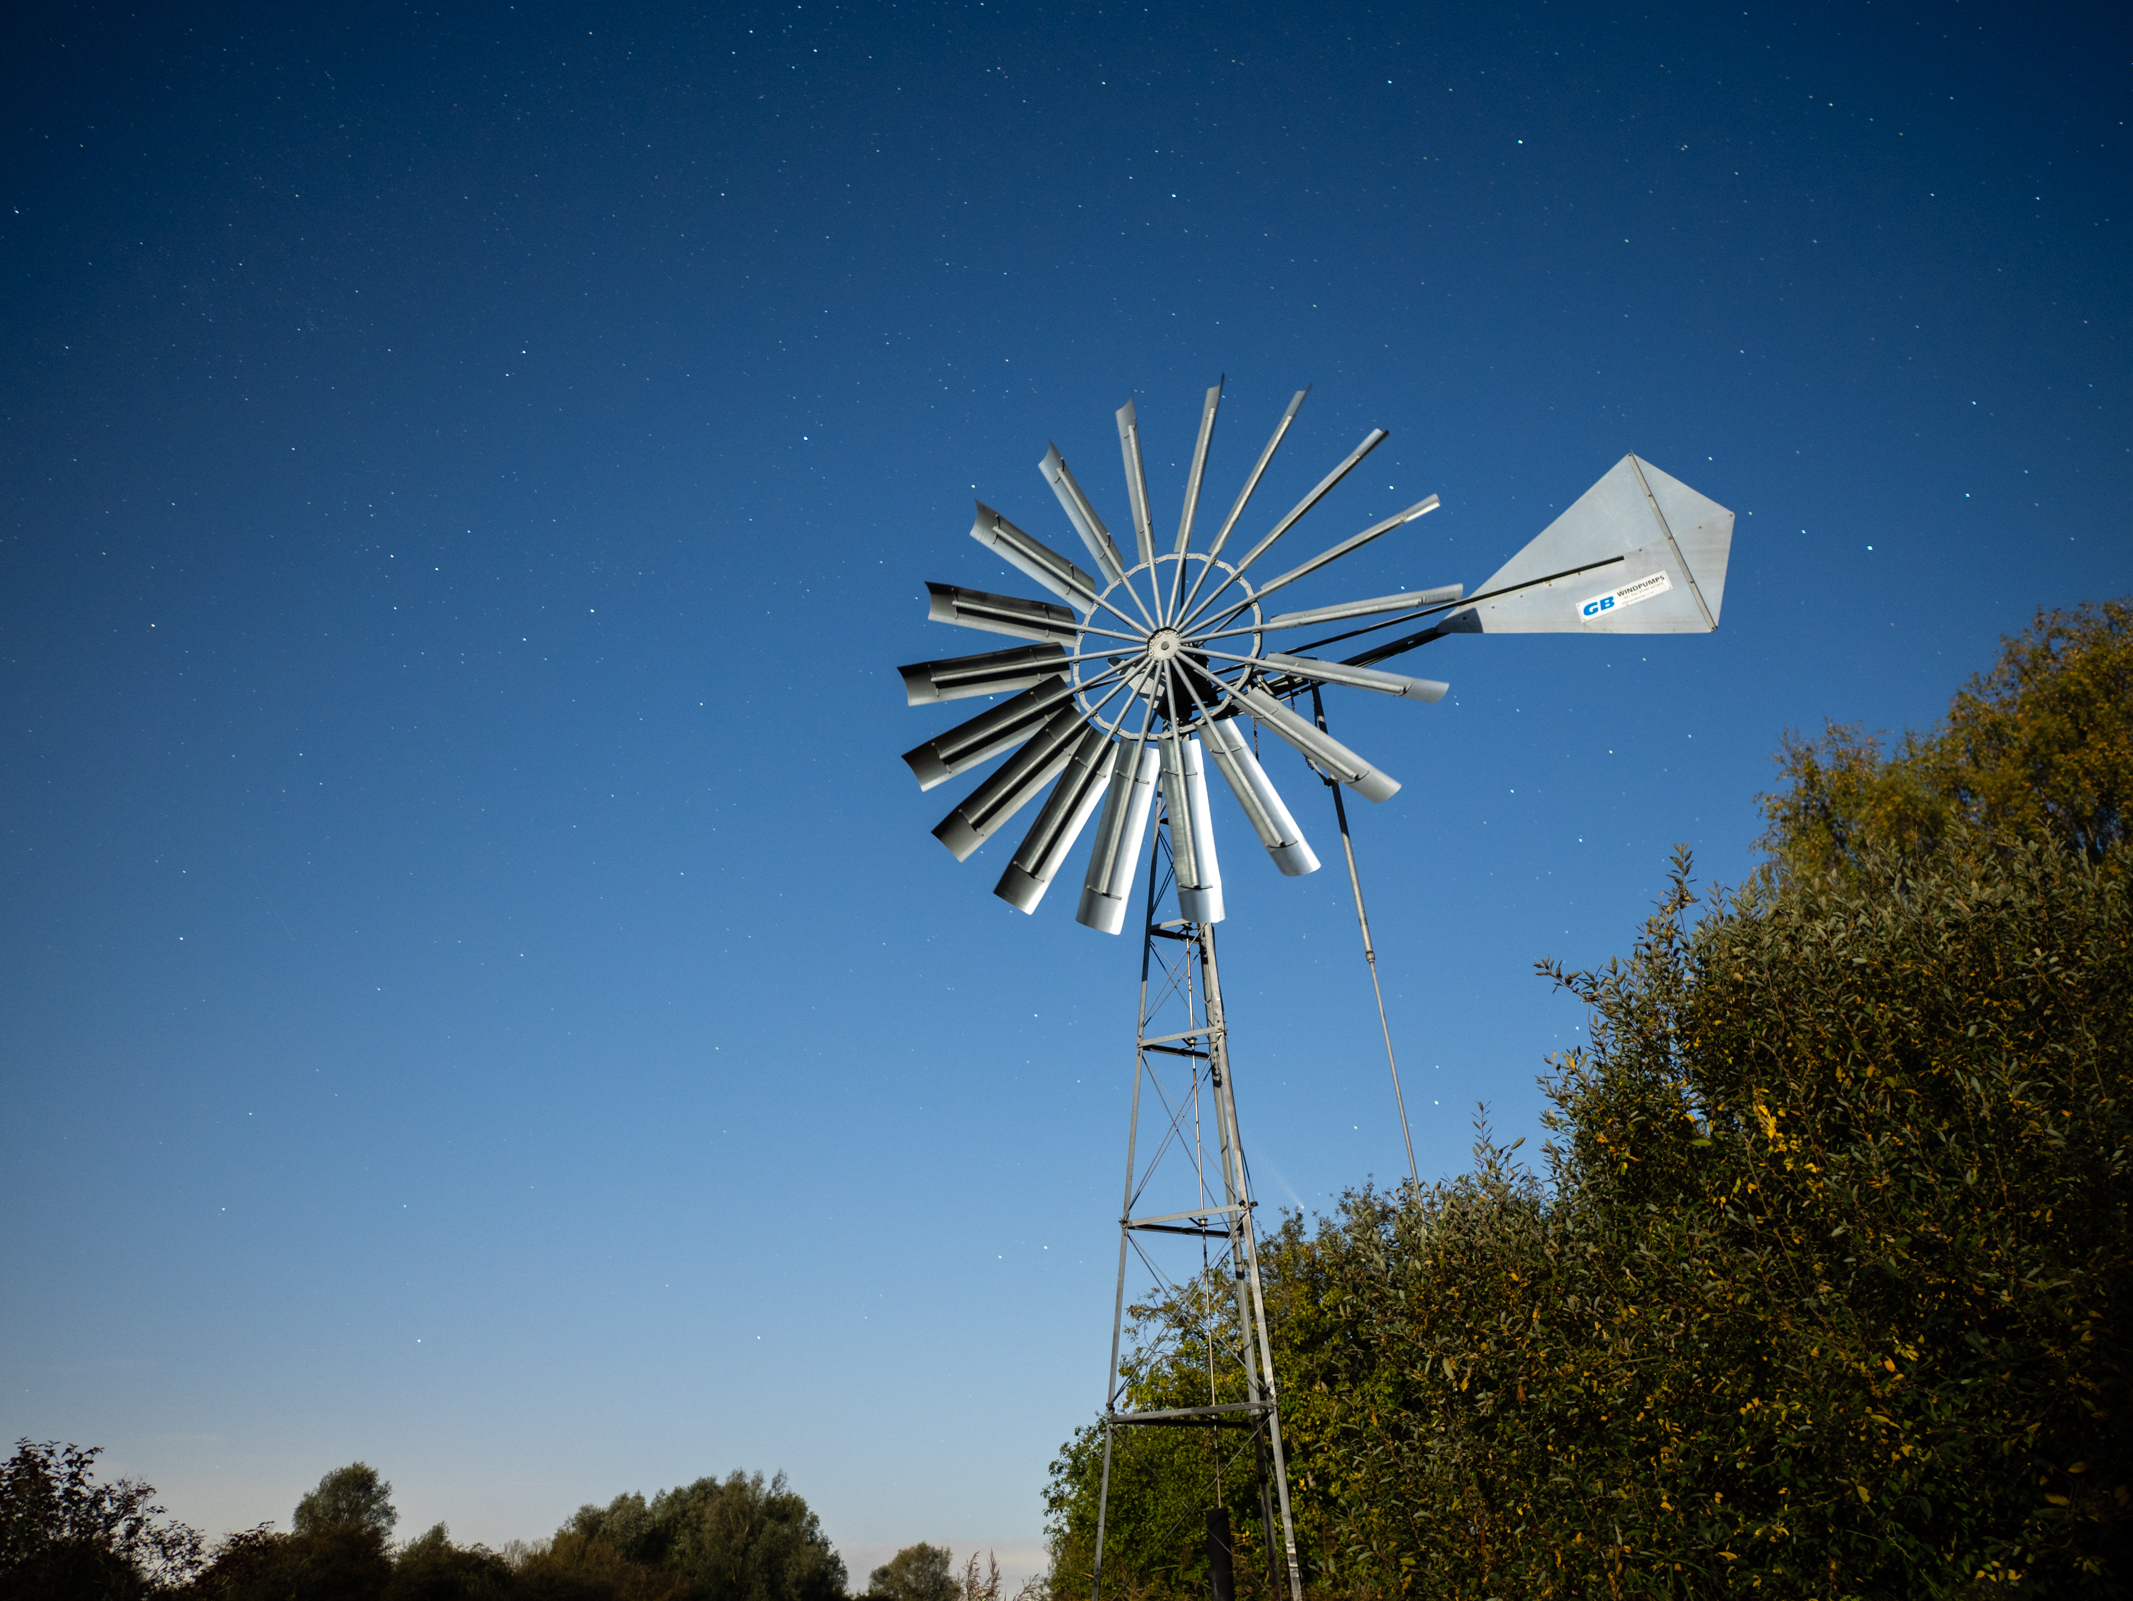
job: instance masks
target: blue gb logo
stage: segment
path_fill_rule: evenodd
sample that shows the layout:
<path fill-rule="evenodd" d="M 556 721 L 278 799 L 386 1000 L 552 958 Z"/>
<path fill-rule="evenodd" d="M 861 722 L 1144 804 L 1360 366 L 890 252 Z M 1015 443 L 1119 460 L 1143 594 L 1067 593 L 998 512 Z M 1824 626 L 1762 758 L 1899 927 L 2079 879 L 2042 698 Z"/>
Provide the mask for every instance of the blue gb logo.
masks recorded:
<path fill-rule="evenodd" d="M 1665 572 L 1661 570 L 1602 595 L 1593 597 L 1579 605 L 1580 620 L 1593 621 L 1616 609 L 1637 604 L 1669 591 L 1672 585 Z"/>

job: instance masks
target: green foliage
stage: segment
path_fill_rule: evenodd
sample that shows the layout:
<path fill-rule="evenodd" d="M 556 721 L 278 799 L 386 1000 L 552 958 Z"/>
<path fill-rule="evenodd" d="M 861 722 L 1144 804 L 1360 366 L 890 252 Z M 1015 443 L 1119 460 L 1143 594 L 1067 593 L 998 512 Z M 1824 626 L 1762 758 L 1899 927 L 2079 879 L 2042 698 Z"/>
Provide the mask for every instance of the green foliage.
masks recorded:
<path fill-rule="evenodd" d="M 629 1563 L 683 1575 L 700 1601 L 842 1601 L 847 1572 L 803 1499 L 790 1489 L 782 1472 L 766 1485 L 761 1474 L 732 1473 L 724 1482 L 709 1477 L 658 1494 L 648 1504 L 640 1494 L 620 1495 L 606 1507 L 584 1506 L 557 1536 L 558 1543 L 567 1535 L 610 1548 Z"/>
<path fill-rule="evenodd" d="M 205 1567 L 181 1594 L 196 1601 L 236 1601 L 240 1597 L 273 1592 L 267 1578 L 287 1537 L 273 1532 L 270 1525 L 264 1524 L 226 1536 L 216 1544 Z"/>
<path fill-rule="evenodd" d="M 1002 1580 L 996 1557 L 989 1552 L 983 1569 L 975 1552 L 970 1553 L 959 1576 L 954 1572 L 952 1551 L 922 1542 L 899 1550 L 890 1562 L 872 1570 L 864 1601 L 1000 1601 Z M 1041 1579 L 1026 1583 L 1015 1601 L 1047 1601 L 1049 1591 Z"/>
<path fill-rule="evenodd" d="M 348 1521 L 315 1525 L 301 1534 L 281 1535 L 262 1527 L 232 1536 L 218 1545 L 212 1562 L 184 1594 L 213 1601 L 383 1601 L 394 1576 L 394 1564 L 387 1551 L 384 1533 L 372 1523 Z"/>
<path fill-rule="evenodd" d="M 689 1601 L 695 1592 L 687 1576 L 672 1570 L 663 1570 L 628 1560 L 614 1545 L 566 1530 L 536 1549 L 526 1552 L 514 1565 L 518 1596 L 525 1601 Z"/>
<path fill-rule="evenodd" d="M 207 1601 L 561 1601 L 843 1601 L 844 1569 L 803 1500 L 779 1477 L 766 1485 L 761 1475 L 734 1474 L 723 1482 L 708 1478 L 646 1499 L 628 1493 L 603 1506 L 585 1506 L 553 1539 L 530 1546 L 514 1541 L 502 1552 L 454 1545 L 445 1524 L 437 1524 L 392 1554 L 385 1539 L 395 1515 L 386 1500 L 391 1487 L 361 1463 L 329 1475 L 300 1507 L 301 1532 L 284 1536 L 263 1527 L 226 1538 L 186 1594 Z M 998 1601 L 995 1591 L 966 1601 Z"/>
<path fill-rule="evenodd" d="M 1240 1577 L 1265 1565 L 1268 1548 L 1256 1494 L 1256 1456 L 1248 1433 L 1231 1429 L 1136 1428 L 1118 1431 L 1112 1444 L 1110 1518 L 1105 1531 L 1105 1588 L 1135 1595 L 1203 1597 L 1210 1580 L 1204 1545 L 1206 1508 L 1218 1502 L 1232 1508 L 1234 1564 Z M 1153 1301 L 1131 1307 L 1122 1374 L 1127 1405 L 1136 1411 L 1246 1400 L 1236 1348 L 1234 1286 L 1217 1272 Z M 1105 1444 L 1098 1424 L 1079 1430 L 1052 1465 L 1046 1504 L 1056 1581 L 1065 1594 L 1086 1593 L 1094 1563 L 1096 1511 Z M 1282 1321 L 1285 1341 L 1299 1332 L 1281 1295 L 1280 1273 L 1294 1258 L 1271 1241 L 1261 1247 L 1271 1317 Z M 1209 1345 L 1217 1347 L 1216 1380 L 1210 1388 Z"/>
<path fill-rule="evenodd" d="M 120 1601 L 153 1594 L 188 1579 L 202 1563 L 202 1538 L 196 1530 L 165 1517 L 165 1508 L 151 1504 L 153 1486 L 122 1478 L 107 1484 L 95 1482 L 94 1462 L 100 1450 L 55 1442 L 35 1443 L 22 1438 L 12 1458 L 0 1466 L 0 1597 L 8 1601 Z"/>
<path fill-rule="evenodd" d="M 2133 601 L 2120 600 L 2038 615 L 2026 631 L 2004 641 L 1999 663 L 1957 693 L 1943 726 L 1928 736 L 1905 735 L 1888 758 L 1858 727 L 1829 724 L 1818 741 L 1787 735 L 1778 761 L 1786 786 L 1763 802 L 1768 827 L 1762 839 L 1780 876 L 1790 878 L 1848 872 L 1862 851 L 1877 849 L 1923 860 L 1963 828 L 2029 839 L 2049 839 L 2099 864 L 2126 838 L 2133 815 Z"/>
<path fill-rule="evenodd" d="M 1876 848 L 1919 859 L 1929 856 L 1959 820 L 1958 803 L 1946 787 L 1934 743 L 1904 734 L 1894 754 L 1884 759 L 1878 741 L 1857 726 L 1829 723 L 1819 739 L 1810 741 L 1788 732 L 1777 762 L 1788 784 L 1780 794 L 1762 801 L 1768 827 L 1759 842 L 1770 854 L 1775 871 L 1787 879 L 1846 874 L 1864 849 Z"/>
<path fill-rule="evenodd" d="M 960 1591 L 952 1565 L 952 1554 L 948 1549 L 921 1542 L 899 1550 L 888 1563 L 873 1569 L 869 1577 L 868 1595 L 878 1601 L 957 1601 Z"/>
<path fill-rule="evenodd" d="M 365 1463 L 357 1462 L 325 1474 L 316 1488 L 300 1499 L 293 1517 L 293 1534 L 303 1536 L 331 1529 L 352 1526 L 375 1530 L 381 1542 L 388 1537 L 399 1516 L 389 1501 L 392 1487 Z"/>
<path fill-rule="evenodd" d="M 1300 1534 L 1314 1590 L 1361 1596 L 2107 1597 L 2133 1589 L 2133 1172 L 2133 930 L 2125 840 L 2132 611 L 2116 604 L 2040 620 L 1956 700 L 1947 728 L 1885 757 L 1840 729 L 1816 748 L 1788 747 L 1792 787 L 1769 806 L 1774 869 L 1736 894 L 1697 900 L 1681 859 L 1671 891 L 1627 960 L 1596 974 L 1543 969 L 1592 1007 L 1592 1046 L 1555 1063 L 1545 1183 L 1483 1137 L 1472 1173 L 1418 1190 L 1353 1192 L 1312 1231 L 1290 1218 L 1262 1251 Z M 1181 1601 L 1199 1585 L 1190 1512 L 1212 1498 L 1212 1480 L 1194 1448 L 1162 1441 L 1114 1459 L 1106 1588 Z M 1203 1286 L 1141 1311 L 1129 1390 L 1139 1406 L 1205 1379 L 1193 1339 Z M 1063 1580 L 1086 1570 L 1100 1438 L 1084 1430 L 1054 1464 L 1050 1522 Z M 1266 1585 L 1240 1552 L 1239 1590 Z"/>
<path fill-rule="evenodd" d="M 570 1534 L 601 1543 L 639 1559 L 657 1562 L 664 1557 L 669 1543 L 655 1528 L 647 1502 L 641 1493 L 629 1492 L 617 1496 L 605 1507 L 583 1505 L 558 1535 Z"/>
<path fill-rule="evenodd" d="M 2122 886 L 2048 846 L 2032 845 L 1983 876 L 1974 862 L 1918 874 L 1868 854 L 1853 880 L 1715 905 L 1692 933 L 1683 881 L 1625 968 L 1565 978 L 1595 1007 L 1594 1047 L 1556 1080 L 1557 1196 L 1533 1245 L 1457 1274 L 1490 1283 L 1502 1304 L 1489 1325 L 1380 1315 L 1368 1335 L 1414 1380 L 1385 1426 L 1354 1429 L 1348 1454 L 1371 1483 L 1363 1505 L 1457 1503 L 1481 1536 L 1463 1544 L 1384 1541 L 1368 1571 L 1385 1581 L 1387 1552 L 1456 1579 L 1452 1595 L 1516 1575 L 1537 1594 L 1554 1572 L 1562 1594 L 1604 1584 L 1658 1595 L 1761 1586 L 1778 1594 L 1955 1595 L 1986 1577 L 2056 1595 L 2111 1594 L 2125 1574 L 2128 1285 L 2128 1028 L 2133 1026 L 2133 934 Z M 1426 1236 L 1394 1258 L 1410 1302 L 1448 1289 Z"/>
<path fill-rule="evenodd" d="M 452 1545 L 446 1525 L 441 1522 L 402 1548 L 393 1564 L 392 1577 L 384 1593 L 384 1601 L 503 1601 L 518 1594 L 515 1575 L 504 1558 L 482 1546 L 460 1548 Z"/>
<path fill-rule="evenodd" d="M 396 1559 L 398 1563 L 424 1560 L 435 1554 L 453 1550 L 448 1525 L 441 1521 L 421 1534 L 404 1543 L 400 1548 Z"/>

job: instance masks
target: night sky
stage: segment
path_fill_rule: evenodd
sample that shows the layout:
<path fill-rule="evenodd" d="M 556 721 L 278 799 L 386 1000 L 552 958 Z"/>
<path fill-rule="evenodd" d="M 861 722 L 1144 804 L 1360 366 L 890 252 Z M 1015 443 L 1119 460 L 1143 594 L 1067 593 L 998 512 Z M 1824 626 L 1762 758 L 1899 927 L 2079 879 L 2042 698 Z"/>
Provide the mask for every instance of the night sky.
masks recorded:
<path fill-rule="evenodd" d="M 1842 7 L 508 6 L 24 11 L 5 50 L 0 520 L 0 973 L 0 1434 L 93 1443 L 210 1533 L 276 1518 L 327 1469 L 361 1457 L 394 1481 L 405 1533 L 445 1518 L 461 1540 L 544 1535 L 580 1503 L 742 1468 L 787 1470 L 855 1571 L 920 1538 L 1035 1566 L 1046 1463 L 1101 1399 L 1139 948 L 1074 924 L 1080 854 L 1034 918 L 989 893 L 1021 824 L 959 867 L 928 833 L 968 782 L 921 794 L 897 756 L 975 707 L 905 708 L 895 664 L 1007 644 L 925 621 L 924 582 L 1030 589 L 966 535 L 975 497 L 1073 553 L 1037 460 L 1055 439 L 1115 529 L 1128 526 L 1112 410 L 1136 399 L 1158 525 L 1173 524 L 1205 387 L 1227 377 L 1206 499 L 1226 506 L 1293 389 L 1315 386 L 1254 507 L 1270 521 L 1376 424 L 1392 438 L 1310 518 L 1299 556 L 1435 492 L 1444 509 L 1371 547 L 1298 604 L 1484 578 L 1630 449 L 1739 514 L 1720 630 L 1711 636 L 1450 638 L 1391 665 L 1453 682 L 1436 706 L 1330 691 L 1335 731 L 1407 786 L 1386 804 L 1349 803 L 1425 1176 L 1465 1163 L 1476 1111 L 1535 1151 L 1545 1057 L 1578 1042 L 1582 1012 L 1531 970 L 1625 955 L 1681 841 L 1705 884 L 1744 877 L 1783 731 L 1924 726 L 2035 610 L 2131 591 L 2125 13 L 1965 4 Z M 1222 944 L 1244 1131 L 1266 1205 L 1306 1207 L 1405 1164 L 1326 794 L 1284 750 L 1268 764 L 1332 871 L 1281 879 L 1218 790 L 1229 908 Z"/>

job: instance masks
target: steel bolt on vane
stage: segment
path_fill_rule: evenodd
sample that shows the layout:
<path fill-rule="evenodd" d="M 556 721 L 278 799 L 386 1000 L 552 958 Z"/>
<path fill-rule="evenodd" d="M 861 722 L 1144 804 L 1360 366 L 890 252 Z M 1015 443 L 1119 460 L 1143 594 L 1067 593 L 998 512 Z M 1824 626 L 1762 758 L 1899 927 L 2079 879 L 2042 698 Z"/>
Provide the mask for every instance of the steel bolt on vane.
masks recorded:
<path fill-rule="evenodd" d="M 1255 585 L 1258 563 L 1388 436 L 1376 428 L 1247 550 L 1230 557 L 1232 537 L 1309 391 L 1294 395 L 1205 549 L 1192 542 L 1222 390 L 1207 390 L 1175 539 L 1158 555 L 1134 404 L 1116 412 L 1136 560 L 1131 566 L 1055 445 L 1038 464 L 1100 578 L 979 502 L 971 536 L 1056 598 L 1048 602 L 929 583 L 929 618 L 1033 643 L 900 668 L 910 705 L 974 697 L 1007 697 L 904 757 L 925 790 L 1012 751 L 933 831 L 962 861 L 1051 785 L 994 893 L 1032 913 L 1093 816 L 1096 824 L 1076 920 L 1107 934 L 1123 930 L 1152 816 L 1159 821 L 1145 871 L 1141 997 L 1113 1326 L 1103 1412 L 1105 1442 L 1091 1594 L 1099 1600 L 1113 1448 L 1122 1427 L 1239 1429 L 1252 1456 L 1273 1584 L 1301 1601 L 1302 1589 L 1258 1258 L 1249 1167 L 1243 1154 L 1213 931 L 1226 909 L 1205 776 L 1210 759 L 1282 875 L 1306 876 L 1321 864 L 1256 755 L 1258 729 L 1294 747 L 1331 788 L 1374 991 L 1377 967 L 1340 788 L 1383 802 L 1401 785 L 1327 732 L 1321 686 L 1353 687 L 1424 703 L 1442 699 L 1447 684 L 1382 670 L 1376 665 L 1450 633 L 1698 633 L 1717 627 L 1735 515 L 1635 455 L 1627 455 L 1472 595 L 1459 584 L 1269 613 L 1269 598 L 1437 508 L 1434 494 Z M 1130 1408 L 1120 1361 L 1129 1264 L 1136 1259 L 1186 1322 L 1208 1368 L 1207 1404 L 1154 1410 Z M 1211 1561 L 1226 1578 L 1230 1541 L 1218 1468 L 1207 1531 Z M 1411 622 L 1423 626 L 1337 661 L 1309 653 Z M 1377 999 L 1397 1101 L 1400 1087 L 1381 995 Z M 1313 717 L 1292 704 L 1308 693 Z"/>

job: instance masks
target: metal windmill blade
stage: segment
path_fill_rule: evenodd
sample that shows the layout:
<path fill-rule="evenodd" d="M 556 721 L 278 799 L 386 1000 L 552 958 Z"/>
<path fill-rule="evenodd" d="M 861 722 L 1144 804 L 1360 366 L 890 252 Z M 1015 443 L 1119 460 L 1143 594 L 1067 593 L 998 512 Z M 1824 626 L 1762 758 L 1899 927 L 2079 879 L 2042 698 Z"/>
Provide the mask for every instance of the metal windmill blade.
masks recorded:
<path fill-rule="evenodd" d="M 1317 870 L 1318 860 L 1236 721 L 1244 717 L 1298 749 L 1323 772 L 1373 801 L 1389 798 L 1400 784 L 1290 709 L 1281 698 L 1311 684 L 1342 685 L 1424 702 L 1441 698 L 1446 685 L 1274 649 L 1281 639 L 1340 620 L 1444 604 L 1464 593 L 1458 585 L 1269 614 L 1263 601 L 1436 508 L 1433 495 L 1268 578 L 1258 565 L 1387 435 L 1376 428 L 1238 557 L 1224 554 L 1308 391 L 1295 394 L 1215 535 L 1195 549 L 1195 526 L 1222 387 L 1208 390 L 1175 539 L 1161 549 L 1151 508 L 1136 411 L 1130 400 L 1115 416 L 1125 477 L 1133 564 L 1057 447 L 1049 445 L 1038 467 L 1099 578 L 980 502 L 971 535 L 1058 599 L 1039 600 L 929 583 L 929 619 L 1036 643 L 900 668 L 911 705 L 981 695 L 1013 696 L 905 755 L 924 789 L 1006 755 L 1006 760 L 934 832 L 962 860 L 1051 784 L 1052 789 L 995 890 L 1013 906 L 1033 912 L 1081 834 L 1096 821 L 1078 921 L 1116 934 L 1157 796 L 1190 920 L 1214 923 L 1224 916 L 1224 895 L 1206 783 L 1209 762 L 1222 775 L 1277 869 L 1292 877 Z"/>

